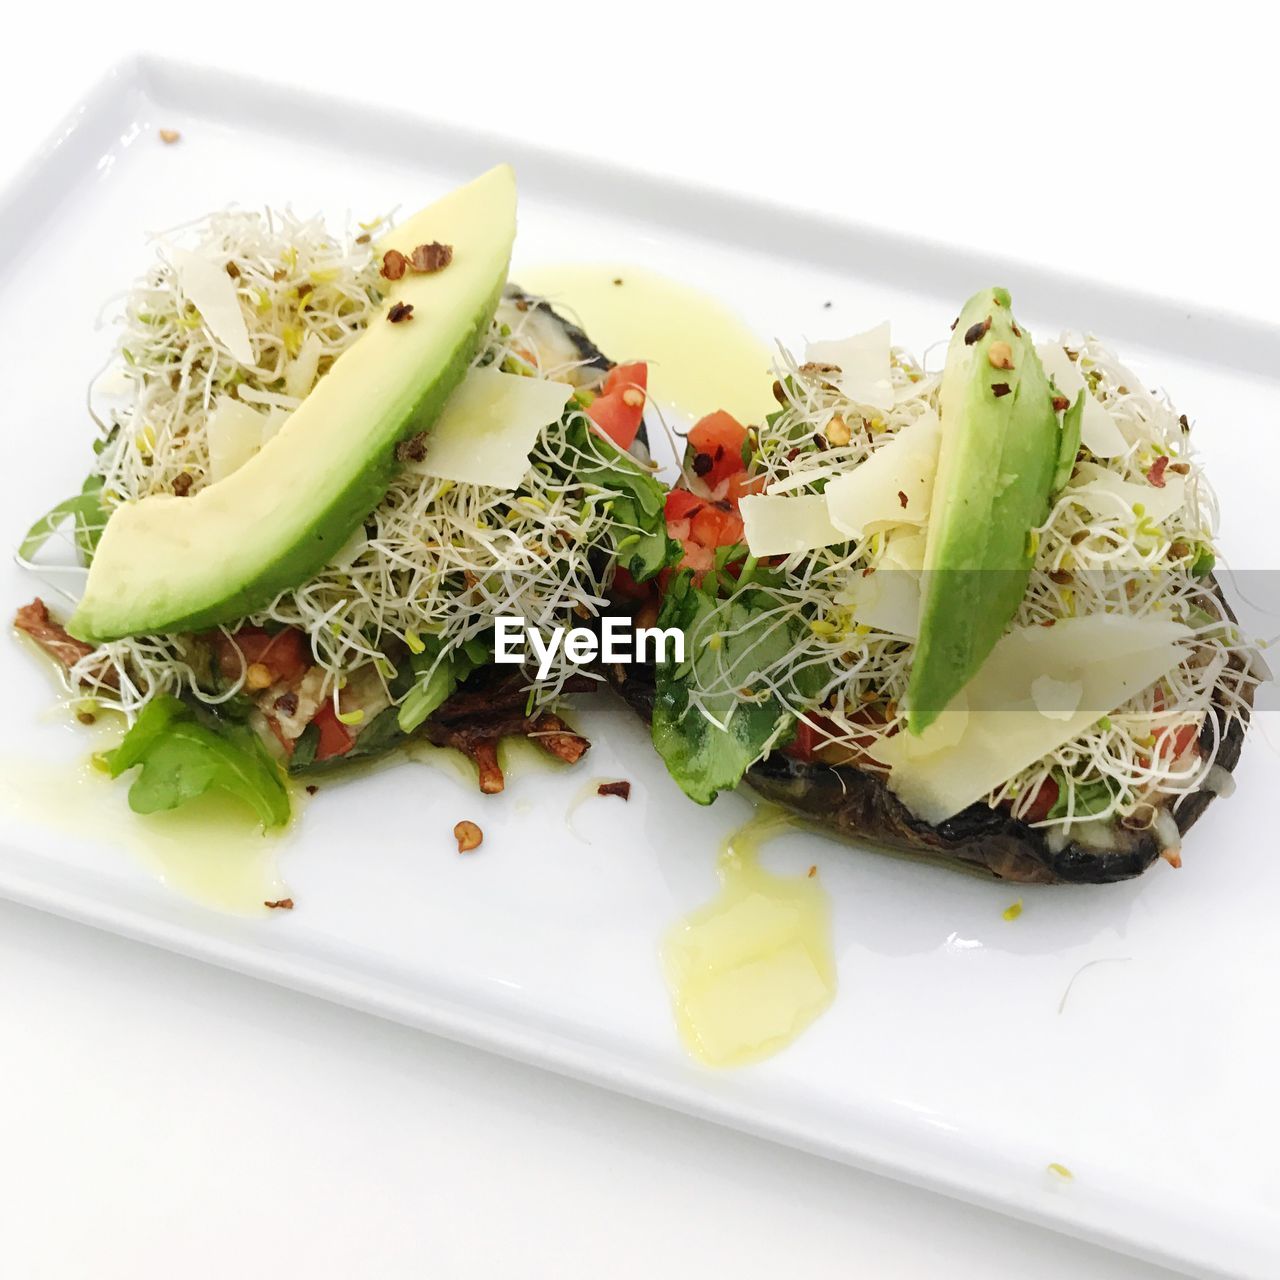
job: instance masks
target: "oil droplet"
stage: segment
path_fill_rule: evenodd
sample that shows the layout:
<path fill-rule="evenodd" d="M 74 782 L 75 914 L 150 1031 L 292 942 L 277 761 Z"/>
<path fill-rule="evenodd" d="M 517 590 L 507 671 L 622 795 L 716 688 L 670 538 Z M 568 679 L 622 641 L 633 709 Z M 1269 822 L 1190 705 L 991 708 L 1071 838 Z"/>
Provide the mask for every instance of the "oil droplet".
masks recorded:
<path fill-rule="evenodd" d="M 778 408 L 772 397 L 771 350 L 729 307 L 692 287 L 639 267 L 613 264 L 564 264 L 522 267 L 512 274 L 520 286 L 564 308 L 612 360 L 647 360 L 650 396 L 660 409 L 693 419 L 720 408 L 747 424 Z"/>
<path fill-rule="evenodd" d="M 726 838 L 716 864 L 722 887 L 717 899 L 677 923 L 664 942 L 663 963 L 681 1037 L 692 1054 L 710 1066 L 741 1066 L 771 1056 L 791 1042 L 831 1004 L 836 988 L 829 901 L 819 881 L 811 876 L 779 877 L 759 867 L 759 851 L 763 842 L 794 826 L 790 819 L 779 811 L 763 807 L 749 823 Z"/>
<path fill-rule="evenodd" d="M 111 845 L 139 859 L 161 882 L 189 898 L 216 909 L 243 915 L 271 914 L 263 904 L 290 896 L 277 870 L 277 854 L 282 843 L 280 834 L 264 834 L 248 806 L 222 793 L 210 793 L 178 809 L 150 815 L 135 814 L 127 805 L 129 777 L 113 780 L 92 765 L 92 756 L 117 745 L 123 730 L 123 718 L 104 712 L 93 727 L 84 731 L 88 749 L 80 762 L 7 758 L 0 760 L 0 814 L 33 827 L 51 829 L 97 846 Z M 290 798 L 296 815 L 299 803 L 298 788 Z"/>

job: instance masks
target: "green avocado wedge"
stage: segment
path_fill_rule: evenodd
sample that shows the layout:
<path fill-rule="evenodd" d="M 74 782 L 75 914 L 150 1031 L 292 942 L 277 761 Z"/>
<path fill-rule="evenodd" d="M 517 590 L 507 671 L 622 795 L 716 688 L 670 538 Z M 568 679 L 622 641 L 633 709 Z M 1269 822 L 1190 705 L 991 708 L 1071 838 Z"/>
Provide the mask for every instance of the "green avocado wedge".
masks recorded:
<path fill-rule="evenodd" d="M 1053 393 L 1028 333 L 1013 320 L 1008 290 L 993 287 L 974 295 L 963 308 L 950 342 L 940 392 L 942 439 L 928 523 L 918 643 L 908 683 L 906 721 L 915 735 L 927 728 L 978 670 L 1017 611 L 1025 593 L 1035 552 L 1030 532 L 1045 520 L 1058 466 L 1062 433 L 1053 404 Z"/>
<path fill-rule="evenodd" d="M 430 428 L 472 361 L 488 329 L 504 285 L 515 232 L 516 186 L 512 169 L 503 164 L 423 210 L 389 234 L 377 248 L 409 254 L 417 245 L 439 242 L 454 250 L 448 266 L 429 274 L 410 273 L 383 285 L 388 296 L 363 333 L 259 452 L 236 471 L 188 498 L 159 494 L 115 508 L 98 545 L 81 602 L 67 627 L 73 636 L 93 644 L 138 634 L 192 631 L 243 618 L 266 605 L 280 592 L 300 584 L 325 565 L 384 496 L 398 468 L 397 444 Z"/>

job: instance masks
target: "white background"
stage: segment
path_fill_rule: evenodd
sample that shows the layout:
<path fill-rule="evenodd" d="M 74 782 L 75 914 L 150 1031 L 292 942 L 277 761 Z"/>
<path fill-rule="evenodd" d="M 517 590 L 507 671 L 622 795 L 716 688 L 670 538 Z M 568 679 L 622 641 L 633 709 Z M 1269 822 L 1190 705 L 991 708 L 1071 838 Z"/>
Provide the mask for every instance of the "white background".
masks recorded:
<path fill-rule="evenodd" d="M 0 1273 L 17 1277 L 500 1276 L 855 1275 L 873 1277 L 1156 1277 L 1170 1274 L 1069 1240 L 2 903 L 0 907 Z M 1273 319 L 1276 290 L 1272 129 L 1277 117 L 1272 43 L 1249 9 L 1217 4 L 1140 20 L 1121 5 L 956 4 L 850 18 L 847 5 L 702 14 L 694 5 L 506 9 L 492 0 L 443 17 L 431 5 L 371 7 L 213 3 L 23 8 L 0 44 L 0 177 L 7 177 L 111 59 L 142 47 L 364 98 L 872 222 Z M 1010 186 L 1001 161 L 1030 153 L 1043 156 L 1043 181 Z"/>

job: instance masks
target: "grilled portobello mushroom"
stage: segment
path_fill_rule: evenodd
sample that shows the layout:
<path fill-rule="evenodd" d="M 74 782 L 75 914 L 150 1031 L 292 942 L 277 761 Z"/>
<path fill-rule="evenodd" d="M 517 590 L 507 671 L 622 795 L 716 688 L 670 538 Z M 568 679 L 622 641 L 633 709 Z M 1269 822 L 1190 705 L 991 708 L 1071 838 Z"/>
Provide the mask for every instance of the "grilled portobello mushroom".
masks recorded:
<path fill-rule="evenodd" d="M 915 817 L 889 788 L 883 775 L 848 764 L 802 763 L 778 751 L 748 768 L 744 781 L 759 797 L 852 840 L 989 874 L 998 879 L 1024 883 L 1106 884 L 1141 875 L 1165 850 L 1155 829 L 1131 829 L 1118 823 L 1109 825 L 1107 847 L 1093 847 L 1076 839 L 1058 843 L 1043 830 L 978 801 L 937 826 Z M 1244 721 L 1216 704 L 1212 712 L 1217 727 L 1207 719 L 1198 738 L 1206 754 L 1218 741 L 1212 764 L 1229 775 L 1239 760 L 1245 729 Z M 646 723 L 651 722 L 655 693 L 653 666 L 612 667 L 607 674 L 611 685 Z M 1192 827 L 1218 792 L 1207 783 L 1170 811 L 1181 835 Z"/>

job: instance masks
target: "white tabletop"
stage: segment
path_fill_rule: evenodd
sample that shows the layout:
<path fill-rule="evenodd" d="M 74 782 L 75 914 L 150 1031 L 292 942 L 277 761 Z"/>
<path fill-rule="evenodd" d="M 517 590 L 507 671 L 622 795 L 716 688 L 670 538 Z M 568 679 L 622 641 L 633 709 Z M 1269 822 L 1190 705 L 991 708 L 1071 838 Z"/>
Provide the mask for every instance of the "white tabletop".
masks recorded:
<path fill-rule="evenodd" d="M 831 1275 L 1155 1279 L 1172 1273 L 999 1217 L 8 904 L 0 904 L 0 1142 L 0 1273 L 21 1277 L 502 1276 Z M 1259 125 L 1274 118 L 1270 41 L 1229 4 L 1180 27 L 1167 5 L 1156 26 L 1127 20 L 1117 4 L 1053 6 L 1036 22 L 1011 5 L 890 6 L 875 25 L 782 5 L 770 19 L 702 17 L 688 4 L 557 18 L 555 4 L 465 6 L 456 19 L 425 5 L 344 6 L 340 25 L 321 24 L 318 7 L 221 2 L 214 5 L 103 6 L 74 19 L 66 7 L 28 6 L 8 18 L 0 86 L 0 180 L 7 178 L 109 61 L 139 47 L 343 92 L 649 168 L 991 250 L 1258 316 L 1274 315 L 1276 255 L 1258 250 L 1273 219 L 1269 149 Z M 1011 189 L 1002 180 L 1002 156 L 1043 152 L 1044 183 Z"/>

